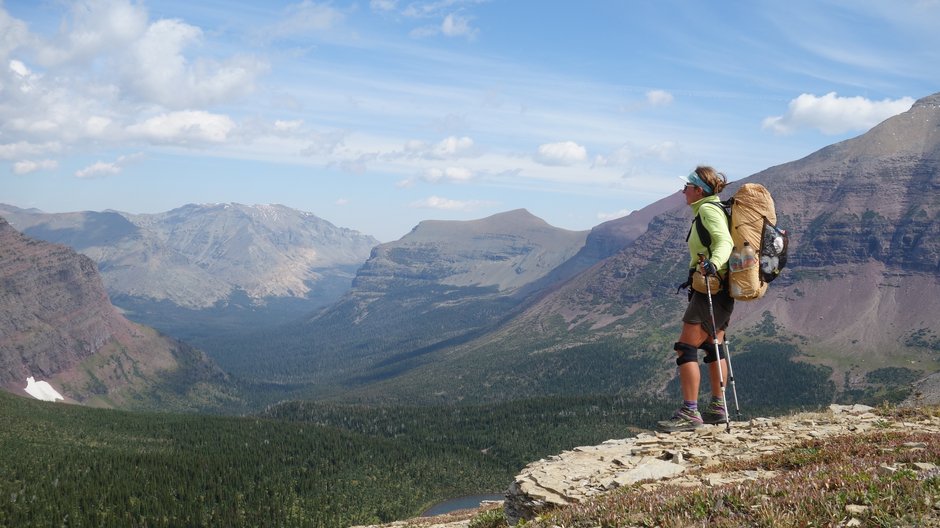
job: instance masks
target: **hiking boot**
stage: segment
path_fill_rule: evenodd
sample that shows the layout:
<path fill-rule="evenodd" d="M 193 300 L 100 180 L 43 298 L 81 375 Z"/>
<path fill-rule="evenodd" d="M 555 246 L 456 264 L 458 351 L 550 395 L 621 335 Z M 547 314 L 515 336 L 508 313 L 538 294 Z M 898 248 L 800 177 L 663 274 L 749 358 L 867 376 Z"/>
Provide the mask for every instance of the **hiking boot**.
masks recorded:
<path fill-rule="evenodd" d="M 677 410 L 671 419 L 658 422 L 657 430 L 661 432 L 672 432 L 691 431 L 700 427 L 703 425 L 703 420 L 699 411 L 689 409 L 684 406 Z"/>
<path fill-rule="evenodd" d="M 702 414 L 703 423 L 708 424 L 723 424 L 727 423 L 727 419 L 728 417 L 724 402 L 720 400 L 714 400 L 714 398 Z"/>

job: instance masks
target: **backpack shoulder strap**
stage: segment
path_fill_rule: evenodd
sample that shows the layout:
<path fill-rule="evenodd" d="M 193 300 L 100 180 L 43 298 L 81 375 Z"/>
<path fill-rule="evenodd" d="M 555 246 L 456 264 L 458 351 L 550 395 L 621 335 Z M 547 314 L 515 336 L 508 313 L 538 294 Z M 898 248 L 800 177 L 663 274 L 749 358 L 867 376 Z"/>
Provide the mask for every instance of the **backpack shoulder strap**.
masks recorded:
<path fill-rule="evenodd" d="M 693 222 L 699 238 L 702 243 L 707 249 L 709 254 L 709 259 L 711 256 L 711 235 L 705 227 L 701 219 L 700 215 L 696 215 Z M 711 204 L 719 207 L 726 216 L 730 216 L 730 209 L 733 198 L 727 202 L 707 202 L 701 205 L 703 206 Z M 691 227 L 687 239 L 691 235 Z"/>
<path fill-rule="evenodd" d="M 696 215 L 693 221 L 696 230 L 699 238 L 702 243 L 707 249 L 710 257 L 711 257 L 711 235 L 705 227 L 699 215 Z"/>

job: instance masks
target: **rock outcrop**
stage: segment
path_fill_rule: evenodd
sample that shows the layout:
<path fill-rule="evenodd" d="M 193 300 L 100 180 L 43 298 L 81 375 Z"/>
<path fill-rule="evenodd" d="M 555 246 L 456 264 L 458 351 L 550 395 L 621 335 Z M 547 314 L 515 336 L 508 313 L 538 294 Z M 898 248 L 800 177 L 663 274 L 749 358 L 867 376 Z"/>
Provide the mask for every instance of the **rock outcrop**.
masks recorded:
<path fill-rule="evenodd" d="M 729 483 L 756 481 L 776 474 L 768 470 L 726 472 L 719 469 L 722 462 L 752 459 L 768 453 L 779 452 L 808 440 L 851 434 L 862 434 L 868 431 L 918 431 L 940 435 L 940 417 L 919 418 L 914 421 L 891 419 L 874 413 L 874 408 L 862 405 L 831 405 L 828 411 L 802 413 L 776 418 L 757 418 L 747 421 L 732 422 L 730 433 L 724 425 L 702 427 L 694 432 L 670 433 L 642 433 L 630 438 L 610 440 L 599 445 L 578 447 L 530 464 L 519 473 L 509 487 L 503 506 L 506 519 L 512 525 L 523 519 L 530 520 L 543 513 L 598 497 L 618 488 L 637 483 L 650 490 L 666 484 L 693 488 L 718 486 Z M 496 507 L 490 503 L 476 510 L 456 512 L 443 516 L 416 519 L 362 528 L 466 528 L 484 510 Z M 932 475 L 940 470 L 935 464 L 924 460 L 911 470 Z"/>
<path fill-rule="evenodd" d="M 513 523 L 521 519 L 530 519 L 550 509 L 581 502 L 620 487 L 644 481 L 650 486 L 669 484 L 681 486 L 715 486 L 728 483 L 756 480 L 773 476 L 773 471 L 752 471 L 728 473 L 715 469 L 721 462 L 746 460 L 771 452 L 778 452 L 807 440 L 846 434 L 858 434 L 877 427 L 880 431 L 917 429 L 934 434 L 940 434 L 940 418 L 935 417 L 916 423 L 888 420 L 871 412 L 873 408 L 862 405 L 846 406 L 832 405 L 828 412 L 802 413 L 780 418 L 758 418 L 743 422 L 733 422 L 729 432 L 724 425 L 703 426 L 693 432 L 671 433 L 642 433 L 632 438 L 612 440 L 596 446 L 579 447 L 530 464 L 524 468 L 509 487 L 505 503 L 506 517 Z"/>

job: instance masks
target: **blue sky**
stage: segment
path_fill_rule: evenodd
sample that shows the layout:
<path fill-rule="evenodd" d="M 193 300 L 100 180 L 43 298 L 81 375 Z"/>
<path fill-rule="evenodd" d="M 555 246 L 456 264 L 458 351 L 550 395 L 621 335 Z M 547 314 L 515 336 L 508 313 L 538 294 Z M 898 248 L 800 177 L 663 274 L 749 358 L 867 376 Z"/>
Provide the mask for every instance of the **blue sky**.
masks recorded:
<path fill-rule="evenodd" d="M 859 134 L 940 89 L 940 0 L 748 1 L 363 0 L 359 1 L 93 1 L 0 0 L 0 203 L 55 212 L 114 209 L 134 213 L 163 212 L 188 203 L 281 203 L 386 241 L 397 240 L 425 219 L 468 220 L 522 207 L 561 229 L 583 230 L 642 207 L 678 190 L 678 178 L 698 164 L 711 164 L 735 180 Z"/>

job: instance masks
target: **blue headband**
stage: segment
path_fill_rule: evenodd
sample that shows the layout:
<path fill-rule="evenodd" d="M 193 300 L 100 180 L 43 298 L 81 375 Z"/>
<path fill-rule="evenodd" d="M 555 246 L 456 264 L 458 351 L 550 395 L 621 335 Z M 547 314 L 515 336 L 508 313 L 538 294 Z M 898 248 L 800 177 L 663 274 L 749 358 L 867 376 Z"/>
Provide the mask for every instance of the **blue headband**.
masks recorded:
<path fill-rule="evenodd" d="M 687 177 L 688 182 L 693 184 L 703 189 L 708 194 L 713 194 L 712 187 L 705 183 L 694 170 Z"/>

